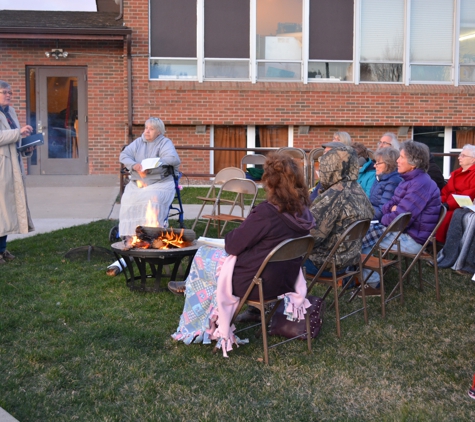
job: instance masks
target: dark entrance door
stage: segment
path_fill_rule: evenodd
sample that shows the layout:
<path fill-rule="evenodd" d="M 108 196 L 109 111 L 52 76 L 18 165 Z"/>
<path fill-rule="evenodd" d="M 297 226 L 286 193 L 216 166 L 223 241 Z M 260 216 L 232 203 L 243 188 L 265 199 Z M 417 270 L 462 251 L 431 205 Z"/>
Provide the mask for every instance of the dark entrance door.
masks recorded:
<path fill-rule="evenodd" d="M 29 80 L 29 94 L 30 122 L 37 132 L 42 132 L 45 138 L 45 144 L 38 148 L 31 160 L 30 174 L 52 175 L 57 174 L 88 174 L 87 115 L 86 109 L 87 99 L 87 92 L 86 69 L 77 67 L 39 67 L 30 69 Z"/>

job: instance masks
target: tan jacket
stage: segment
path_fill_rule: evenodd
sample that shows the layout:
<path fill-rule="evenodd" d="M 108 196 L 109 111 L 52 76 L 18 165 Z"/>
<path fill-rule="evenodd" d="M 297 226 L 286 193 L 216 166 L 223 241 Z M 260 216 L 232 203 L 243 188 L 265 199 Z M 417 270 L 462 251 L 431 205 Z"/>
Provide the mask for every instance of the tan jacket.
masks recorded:
<path fill-rule="evenodd" d="M 18 154 L 16 150 L 16 143 L 20 138 L 20 125 L 15 110 L 9 106 L 9 112 L 18 127 L 17 129 L 11 129 L 4 114 L 0 110 L 0 236 L 12 234 L 23 234 L 35 230 L 33 225 L 28 207 L 26 195 L 23 163 L 18 161 Z"/>

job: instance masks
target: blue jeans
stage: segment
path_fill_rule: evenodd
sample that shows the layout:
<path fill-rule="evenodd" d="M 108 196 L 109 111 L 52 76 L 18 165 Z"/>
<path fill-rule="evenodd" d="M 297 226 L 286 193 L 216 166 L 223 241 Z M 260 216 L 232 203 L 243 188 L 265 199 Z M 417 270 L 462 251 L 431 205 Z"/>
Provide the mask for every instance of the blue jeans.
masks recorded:
<path fill-rule="evenodd" d="M 0 254 L 4 254 L 2 253 L 5 252 L 7 243 L 7 236 L 5 235 L 0 237 Z"/>
<path fill-rule="evenodd" d="M 306 269 L 307 274 L 311 275 L 315 275 L 318 273 L 319 269 L 313 263 L 310 259 L 307 259 L 304 264 L 304 268 Z M 323 271 L 320 275 L 323 277 L 332 277 L 332 272 L 328 271 Z M 337 275 L 339 275 L 345 272 L 346 270 L 347 269 L 342 269 L 344 270 L 337 271 Z"/>
<path fill-rule="evenodd" d="M 406 253 L 417 254 L 423 246 L 418 244 L 411 236 L 405 233 L 402 233 L 399 238 L 401 251 Z M 379 287 L 380 279 L 379 274 L 375 272 L 373 273 L 366 282 L 371 287 L 375 288 Z M 396 235 L 395 233 L 389 233 L 382 241 L 380 244 L 381 248 L 388 248 Z M 368 248 L 363 248 L 362 253 L 366 254 L 370 252 L 371 247 L 366 247 Z M 365 279 L 372 270 L 364 270 L 363 273 Z M 396 251 L 396 245 L 393 245 L 392 250 Z"/>

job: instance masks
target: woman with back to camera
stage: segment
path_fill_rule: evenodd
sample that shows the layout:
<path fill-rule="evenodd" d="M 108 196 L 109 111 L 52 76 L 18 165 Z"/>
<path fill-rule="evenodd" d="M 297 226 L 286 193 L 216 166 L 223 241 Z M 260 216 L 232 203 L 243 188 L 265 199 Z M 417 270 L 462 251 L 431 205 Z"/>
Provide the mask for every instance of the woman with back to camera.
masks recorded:
<path fill-rule="evenodd" d="M 12 95 L 12 88 L 7 82 L 0 80 L 0 176 L 1 180 L 0 187 L 0 265 L 16 258 L 6 249 L 7 243 L 7 234 L 24 234 L 34 230 L 27 202 L 24 171 L 22 156 L 28 156 L 32 154 L 34 147 L 23 153 L 17 152 L 17 145 L 21 138 L 32 134 L 33 128 L 29 125 L 21 127 L 14 108 L 10 106 Z"/>
<path fill-rule="evenodd" d="M 184 308 L 177 331 L 172 337 L 188 344 L 193 341 L 209 343 L 211 339 L 218 339 L 211 328 L 213 321 L 222 319 L 223 310 L 218 307 L 216 295 L 218 275 L 222 275 L 222 268 L 226 258 L 234 256 L 236 260 L 232 273 L 232 296 L 238 299 L 244 296 L 260 266 L 270 251 L 284 240 L 308 235 L 315 224 L 314 220 L 308 208 L 309 202 L 308 193 L 302 169 L 295 162 L 292 158 L 284 154 L 275 153 L 269 155 L 264 166 L 263 182 L 267 200 L 257 205 L 239 227 L 226 234 L 224 249 L 207 246 L 200 247 L 193 261 L 191 270 L 186 282 L 169 282 L 169 289 L 176 294 L 183 293 L 186 285 L 186 296 Z M 264 294 L 265 298 L 273 298 L 279 295 L 295 291 L 296 282 L 300 269 L 300 260 L 269 263 L 262 274 Z M 258 289 L 254 288 L 249 298 L 258 299 Z"/>

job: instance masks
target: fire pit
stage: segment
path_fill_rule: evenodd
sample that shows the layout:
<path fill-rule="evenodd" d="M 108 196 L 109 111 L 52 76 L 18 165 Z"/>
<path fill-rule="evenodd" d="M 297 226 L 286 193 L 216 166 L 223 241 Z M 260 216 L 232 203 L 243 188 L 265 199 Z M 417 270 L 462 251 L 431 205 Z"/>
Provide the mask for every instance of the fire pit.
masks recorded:
<path fill-rule="evenodd" d="M 179 268 L 184 257 L 189 257 L 188 263 L 184 273 L 183 280 L 187 277 L 191 267 L 192 259 L 199 248 L 195 240 L 195 231 L 183 229 L 180 230 L 138 226 L 137 234 L 134 238 L 112 244 L 111 248 L 117 259 L 124 258 L 126 266 L 122 268 L 126 279 L 127 286 L 133 291 L 152 292 L 158 292 L 165 289 L 161 286 L 161 278 L 165 276 L 171 280 L 177 280 Z M 173 265 L 171 275 L 163 274 L 163 268 L 168 265 Z M 140 275 L 135 275 L 134 261 Z M 165 247 L 157 250 L 156 246 Z M 140 284 L 135 283 L 140 279 Z M 152 284 L 146 283 L 152 280 Z M 147 263 L 150 270 L 147 270 Z"/>

